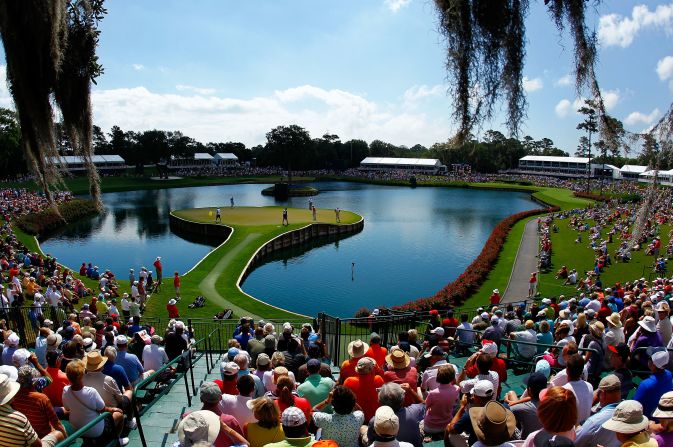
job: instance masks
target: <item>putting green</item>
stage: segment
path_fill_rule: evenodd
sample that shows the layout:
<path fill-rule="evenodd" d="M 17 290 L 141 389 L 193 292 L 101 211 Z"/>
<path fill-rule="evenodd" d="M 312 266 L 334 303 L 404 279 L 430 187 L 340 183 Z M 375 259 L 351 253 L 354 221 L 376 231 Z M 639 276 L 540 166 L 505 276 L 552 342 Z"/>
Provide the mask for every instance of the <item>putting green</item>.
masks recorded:
<path fill-rule="evenodd" d="M 222 224 L 230 226 L 254 226 L 281 225 L 283 207 L 275 206 L 271 207 L 220 207 Z M 315 222 L 309 209 L 288 208 L 288 220 L 291 224 L 328 223 L 336 223 L 335 211 L 331 209 L 316 209 L 316 218 Z M 215 223 L 216 208 L 198 208 L 173 211 L 174 215 L 186 220 L 202 223 Z M 355 223 L 362 218 L 358 215 L 352 212 L 341 210 L 340 215 L 341 224 Z"/>

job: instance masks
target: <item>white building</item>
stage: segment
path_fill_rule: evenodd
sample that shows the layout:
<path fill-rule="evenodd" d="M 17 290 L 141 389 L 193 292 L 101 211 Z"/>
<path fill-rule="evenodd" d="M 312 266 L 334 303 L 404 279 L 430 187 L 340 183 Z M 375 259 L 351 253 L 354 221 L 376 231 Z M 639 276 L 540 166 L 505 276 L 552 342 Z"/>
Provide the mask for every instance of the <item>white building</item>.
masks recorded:
<path fill-rule="evenodd" d="M 96 168 L 101 171 L 112 170 L 126 169 L 127 167 L 125 160 L 118 155 L 92 155 L 92 161 Z M 82 172 L 86 170 L 84 158 L 80 156 L 59 156 L 48 159 L 50 163 L 58 165 L 62 169 L 71 172 Z"/>
<path fill-rule="evenodd" d="M 207 153 L 195 153 L 193 157 L 178 157 L 172 156 L 170 161 L 168 165 L 171 168 L 184 168 L 199 167 L 210 166 L 214 164 L 214 157 Z"/>
<path fill-rule="evenodd" d="M 214 157 L 215 163 L 219 166 L 227 166 L 234 167 L 239 165 L 238 158 L 235 154 L 231 153 L 216 153 Z"/>
<path fill-rule="evenodd" d="M 359 169 L 365 171 L 407 171 L 417 173 L 435 174 L 447 172 L 447 168 L 437 159 L 401 158 L 379 157 L 367 157 L 361 161 Z"/>
<path fill-rule="evenodd" d="M 638 181 L 641 174 L 647 171 L 647 166 L 635 165 L 624 165 L 620 170 L 620 179 L 627 180 Z"/>
<path fill-rule="evenodd" d="M 523 174 L 546 175 L 574 177 L 586 176 L 589 168 L 589 157 L 572 157 L 528 155 L 520 158 L 518 168 L 514 172 Z"/>
<path fill-rule="evenodd" d="M 657 178 L 659 185 L 673 186 L 673 169 L 665 171 L 661 170 L 656 173 Z M 648 183 L 653 183 L 655 175 L 655 170 L 649 170 L 640 174 L 638 180 L 639 182 Z"/>

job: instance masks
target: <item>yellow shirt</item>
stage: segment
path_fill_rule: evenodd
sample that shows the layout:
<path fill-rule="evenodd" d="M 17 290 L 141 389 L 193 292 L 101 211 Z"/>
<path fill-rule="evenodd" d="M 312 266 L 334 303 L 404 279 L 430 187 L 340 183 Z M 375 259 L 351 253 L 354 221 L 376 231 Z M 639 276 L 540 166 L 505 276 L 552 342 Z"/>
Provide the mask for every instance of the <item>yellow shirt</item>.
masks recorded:
<path fill-rule="evenodd" d="M 261 427 L 256 423 L 250 423 L 245 426 L 246 439 L 250 442 L 250 447 L 262 447 L 270 443 L 279 442 L 284 440 L 285 436 L 281 425 L 269 429 Z"/>
<path fill-rule="evenodd" d="M 622 447 L 658 447 L 658 442 L 654 439 L 650 438 L 649 433 L 645 432 L 640 432 L 635 436 L 631 438 L 622 444 Z"/>

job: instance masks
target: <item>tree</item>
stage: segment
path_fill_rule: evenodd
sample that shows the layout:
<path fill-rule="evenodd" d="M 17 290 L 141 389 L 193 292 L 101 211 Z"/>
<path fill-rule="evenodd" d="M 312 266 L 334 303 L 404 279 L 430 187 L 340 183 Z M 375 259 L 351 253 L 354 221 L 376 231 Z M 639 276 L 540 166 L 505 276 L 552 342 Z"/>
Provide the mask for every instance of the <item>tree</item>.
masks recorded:
<path fill-rule="evenodd" d="M 4 173 L 0 176 L 0 180 L 12 179 L 27 173 L 27 166 L 21 146 L 21 131 L 15 111 L 4 108 L 0 108 L 0 172 Z"/>
<path fill-rule="evenodd" d="M 292 170 L 293 166 L 299 166 L 309 153 L 312 147 L 310 135 L 304 128 L 294 124 L 289 126 L 278 126 L 266 134 L 267 142 L 264 150 L 273 155 L 273 158 L 280 161 L 282 166 L 288 171 L 288 185 L 290 185 L 292 180 Z"/>
<path fill-rule="evenodd" d="M 596 103 L 591 100 L 585 100 L 585 105 L 578 110 L 579 113 L 585 116 L 585 119 L 577 125 L 577 129 L 586 131 L 588 135 L 586 148 L 587 148 L 588 163 L 587 182 L 586 191 L 590 192 L 591 164 L 591 138 L 593 133 L 597 132 L 598 128 L 596 117 Z"/>
<path fill-rule="evenodd" d="M 369 151 L 371 156 L 380 157 L 391 157 L 395 155 L 396 146 L 389 143 L 376 139 L 371 142 L 369 146 Z"/>
<path fill-rule="evenodd" d="M 109 141 L 108 142 L 105 134 L 99 126 L 93 124 L 92 133 L 92 137 L 93 143 L 94 153 L 99 154 L 108 154 L 111 150 Z"/>
<path fill-rule="evenodd" d="M 346 160 L 346 166 L 351 168 L 359 166 L 359 163 L 365 158 L 370 155 L 369 150 L 369 146 L 366 141 L 358 139 L 352 139 L 342 144 L 340 151 L 340 159 Z"/>

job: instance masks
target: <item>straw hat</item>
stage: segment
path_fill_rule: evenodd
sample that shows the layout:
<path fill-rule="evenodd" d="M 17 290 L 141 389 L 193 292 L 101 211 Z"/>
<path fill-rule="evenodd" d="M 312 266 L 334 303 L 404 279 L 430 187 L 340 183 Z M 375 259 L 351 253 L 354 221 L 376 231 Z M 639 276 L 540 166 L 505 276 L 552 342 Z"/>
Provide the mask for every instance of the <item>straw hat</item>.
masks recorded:
<path fill-rule="evenodd" d="M 86 353 L 83 360 L 86 370 L 90 372 L 94 372 L 98 371 L 103 368 L 108 359 L 107 356 L 102 356 L 100 351 L 97 350 Z"/>
<path fill-rule="evenodd" d="M 214 443 L 218 436 L 220 431 L 220 417 L 211 411 L 205 410 L 200 410 L 191 413 L 180 421 L 178 428 L 178 436 L 181 446 L 188 447 L 209 447 Z"/>
<path fill-rule="evenodd" d="M 613 415 L 609 420 L 602 424 L 602 427 L 608 430 L 625 434 L 633 434 L 638 433 L 646 429 L 649 424 L 648 418 L 643 415 L 643 408 L 640 402 L 632 400 L 625 400 L 618 405 L 614 411 Z"/>
<path fill-rule="evenodd" d="M 510 440 L 512 437 L 516 428 L 516 420 L 513 413 L 505 408 L 503 405 L 495 401 L 490 401 L 483 407 L 471 407 L 469 413 L 470 417 L 475 434 L 481 443 L 487 446 L 494 446 L 502 444 Z"/>
<path fill-rule="evenodd" d="M 601 338 L 603 335 L 605 328 L 602 322 L 598 321 L 594 321 L 589 327 L 592 334 L 596 336 L 597 338 Z"/>
<path fill-rule="evenodd" d="M 605 319 L 607 320 L 607 321 L 609 325 L 613 327 L 618 328 L 622 327 L 620 316 L 618 313 L 613 313 Z"/>
<path fill-rule="evenodd" d="M 652 416 L 656 418 L 670 419 L 673 418 L 673 391 L 670 391 L 663 394 L 659 401 L 657 408 L 653 412 Z"/>
<path fill-rule="evenodd" d="M 365 353 L 369 348 L 368 344 L 359 339 L 349 343 L 348 348 L 348 352 L 349 356 L 355 358 L 364 356 Z"/>
<path fill-rule="evenodd" d="M 20 386 L 17 382 L 11 381 L 9 377 L 4 374 L 0 374 L 0 405 L 4 405 L 10 402 L 12 398 L 16 395 L 20 388 Z"/>
<path fill-rule="evenodd" d="M 391 368 L 396 369 L 404 369 L 408 367 L 410 363 L 410 359 L 409 355 L 405 352 L 400 350 L 393 351 L 385 357 L 386 362 Z"/>
<path fill-rule="evenodd" d="M 642 320 L 637 323 L 641 326 L 640 327 L 649 332 L 653 333 L 657 332 L 655 320 L 652 316 L 645 316 Z"/>

